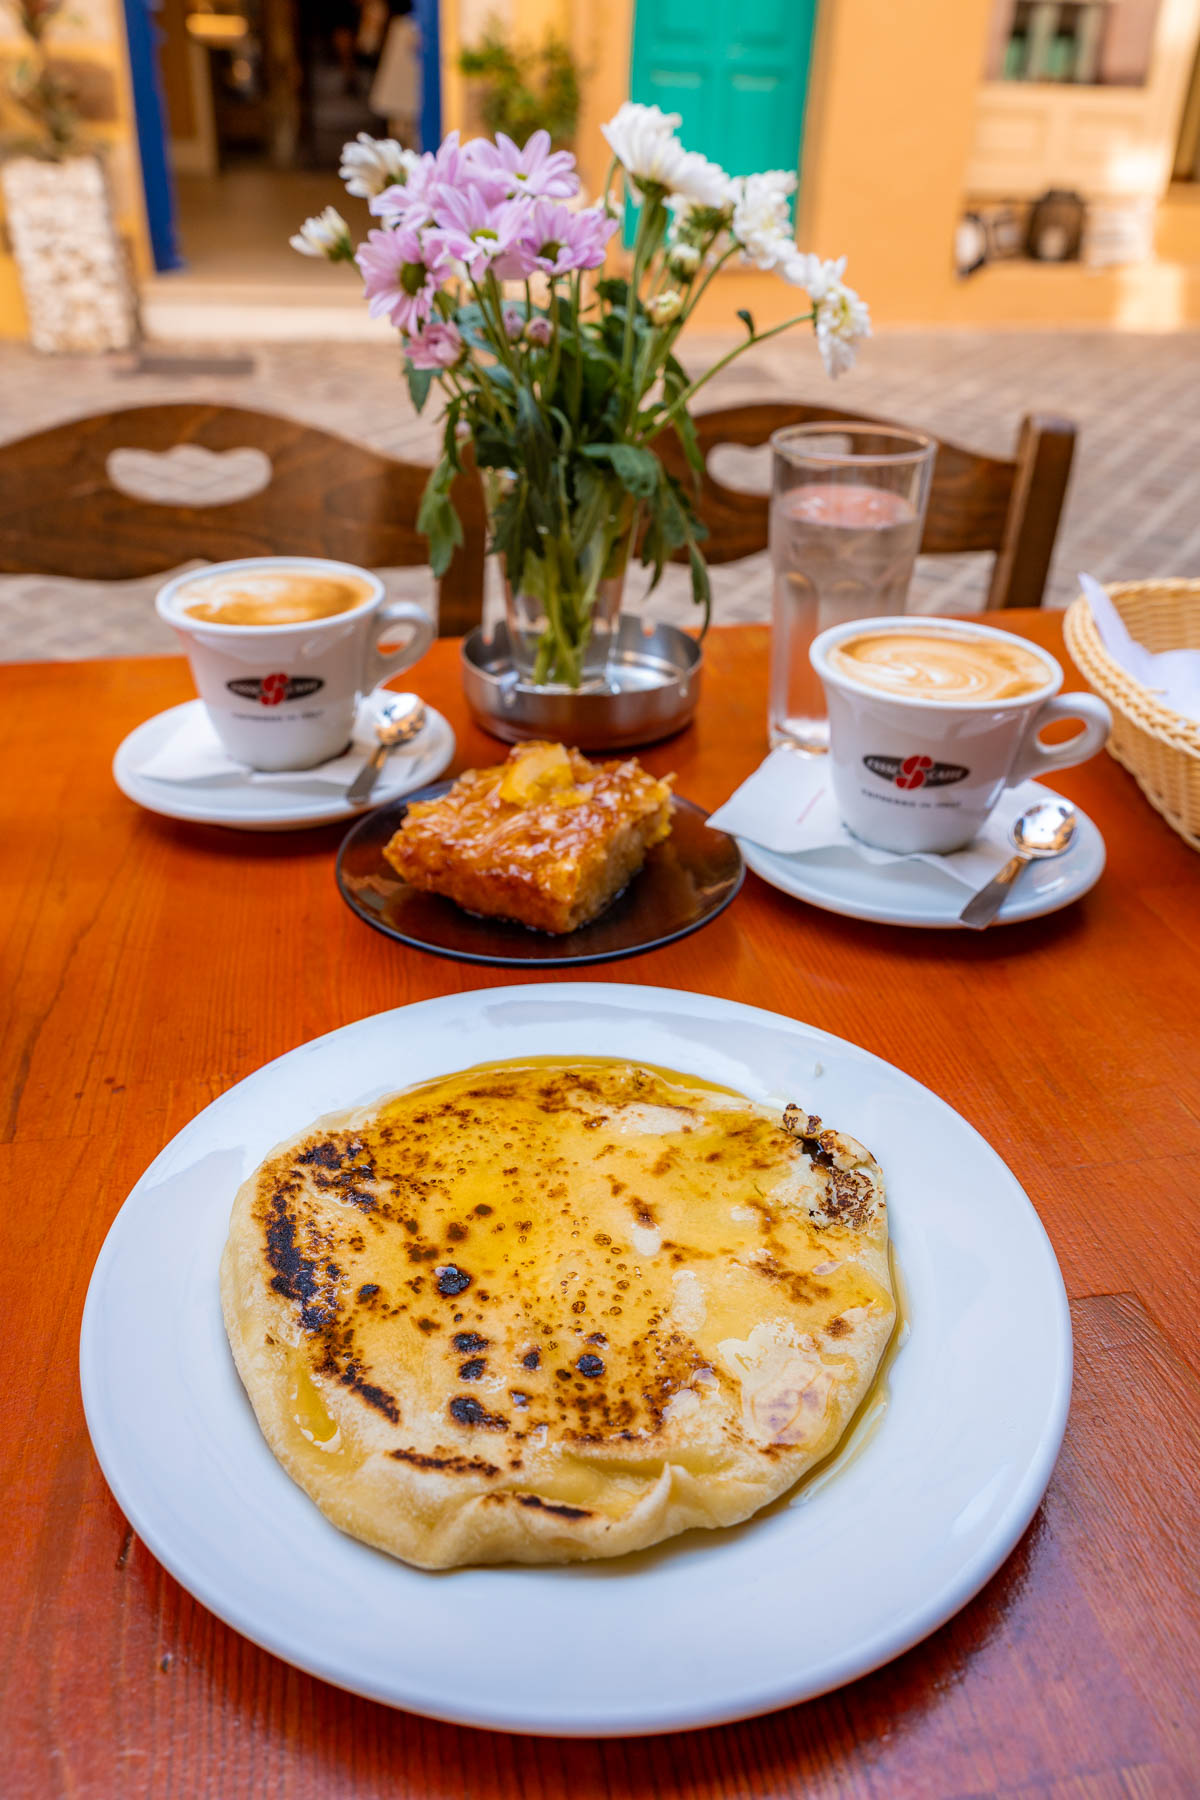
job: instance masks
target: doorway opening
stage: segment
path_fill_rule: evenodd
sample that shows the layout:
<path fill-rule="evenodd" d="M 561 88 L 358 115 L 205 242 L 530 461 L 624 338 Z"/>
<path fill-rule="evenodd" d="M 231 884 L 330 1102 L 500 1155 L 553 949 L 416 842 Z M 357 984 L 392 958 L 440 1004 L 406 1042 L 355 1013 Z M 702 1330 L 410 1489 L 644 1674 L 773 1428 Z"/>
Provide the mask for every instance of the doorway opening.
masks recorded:
<path fill-rule="evenodd" d="M 342 146 L 360 133 L 395 137 L 412 148 L 438 129 L 436 88 L 437 0 L 161 0 L 159 57 L 168 155 L 175 187 L 176 233 L 184 269 L 152 285 L 175 295 L 197 286 L 295 288 L 299 295 L 358 296 L 344 269 L 297 257 L 287 242 L 305 218 L 335 204 L 360 237 L 370 225 L 366 205 L 347 196 L 337 177 Z M 422 43 L 432 39 L 435 78 L 431 108 L 423 80 Z"/>

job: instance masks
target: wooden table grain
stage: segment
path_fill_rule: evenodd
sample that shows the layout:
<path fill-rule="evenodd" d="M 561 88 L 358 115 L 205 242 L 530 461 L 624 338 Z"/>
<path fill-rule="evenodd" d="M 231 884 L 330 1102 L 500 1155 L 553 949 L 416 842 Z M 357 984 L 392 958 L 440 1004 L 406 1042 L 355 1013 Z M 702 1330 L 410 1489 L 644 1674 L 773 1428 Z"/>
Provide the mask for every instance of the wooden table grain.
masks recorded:
<path fill-rule="evenodd" d="M 1076 1337 L 1076 1387 L 1063 1453 L 1037 1518 L 1002 1570 L 958 1617 L 892 1665 L 826 1698 L 734 1727 L 636 1741 L 543 1741 L 438 1725 L 344 1694 L 252 1647 L 192 1601 L 128 1530 L 91 1454 L 78 1392 L 77 1333 L 91 1266 L 121 1201 L 159 1147 L 223 1089 L 301 1041 L 367 1014 L 432 995 L 537 978 L 440 960 L 393 945 L 351 916 L 332 883 L 337 829 L 259 837 L 155 819 L 122 798 L 108 772 L 114 747 L 134 725 L 192 691 L 180 660 L 0 667 L 0 757 L 5 799 L 3 932 L 7 956 L 2 1226 L 4 1575 L 0 1585 L 0 1790 L 8 1800 L 179 1800 L 588 1799 L 603 1796 L 736 1800 L 949 1800 L 990 1794 L 1081 1800 L 1183 1800 L 1200 1792 L 1196 1470 L 1200 1467 L 1200 863 L 1106 755 L 1058 779 L 1104 831 L 1110 862 L 1098 888 L 1060 915 L 983 934 L 908 931 L 842 919 L 789 900 L 749 875 L 738 901 L 699 936 L 586 975 L 696 989 L 778 1010 L 850 1038 L 926 1083 L 975 1124 L 1016 1172 L 1045 1222 L 1067 1282 Z M 644 754 L 654 771 L 678 770 L 680 792 L 713 807 L 764 753 L 767 632 L 743 626 L 710 634 L 702 707 L 692 730 Z M 466 721 L 453 644 L 441 641 L 410 678 L 459 730 L 458 766 L 496 759 L 498 747 Z M 1054 615 L 1006 614 L 1002 623 L 1060 651 Z"/>

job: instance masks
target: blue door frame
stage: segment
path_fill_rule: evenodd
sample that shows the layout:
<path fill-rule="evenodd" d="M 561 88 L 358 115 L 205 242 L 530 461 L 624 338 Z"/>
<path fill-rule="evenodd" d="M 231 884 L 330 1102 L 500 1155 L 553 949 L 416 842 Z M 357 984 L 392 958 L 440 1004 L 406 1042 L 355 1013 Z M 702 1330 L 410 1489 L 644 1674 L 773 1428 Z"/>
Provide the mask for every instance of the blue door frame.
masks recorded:
<path fill-rule="evenodd" d="M 178 246 L 176 197 L 167 144 L 167 124 L 157 48 L 161 33 L 151 13 L 157 9 L 153 0 L 123 0 L 137 133 L 147 220 L 155 269 L 160 272 L 181 267 L 185 263 Z M 421 35 L 422 57 L 422 103 L 420 131 L 422 149 L 436 150 L 441 138 L 442 101 L 441 88 L 440 0 L 416 0 L 415 9 Z"/>
<path fill-rule="evenodd" d="M 440 44 L 440 0 L 416 0 L 415 10 L 420 33 L 422 64 L 422 79 L 420 140 L 423 151 L 436 151 L 442 136 L 441 53 Z"/>
<path fill-rule="evenodd" d="M 177 240 L 175 192 L 167 147 L 166 117 L 161 85 L 157 48 L 161 33 L 151 14 L 151 0 L 124 0 L 124 6 L 137 135 L 147 218 L 155 269 L 159 272 L 183 266 Z"/>

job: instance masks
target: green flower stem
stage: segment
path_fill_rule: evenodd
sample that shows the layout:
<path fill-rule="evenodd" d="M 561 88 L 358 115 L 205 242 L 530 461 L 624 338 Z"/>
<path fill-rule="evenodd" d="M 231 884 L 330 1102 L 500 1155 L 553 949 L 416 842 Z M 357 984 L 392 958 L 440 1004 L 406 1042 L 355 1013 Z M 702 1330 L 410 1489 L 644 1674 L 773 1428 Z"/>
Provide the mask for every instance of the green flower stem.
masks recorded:
<path fill-rule="evenodd" d="M 635 241 L 633 267 L 627 289 L 621 363 L 622 374 L 628 373 L 631 383 L 633 374 L 632 359 L 633 321 L 642 275 L 646 263 L 653 254 L 653 246 L 650 241 L 652 231 L 658 222 L 656 214 L 665 212 L 661 195 L 657 191 L 653 194 L 644 193 Z"/>
<path fill-rule="evenodd" d="M 619 216 L 614 208 L 610 206 L 612 184 L 615 173 L 619 165 L 619 158 L 614 154 L 611 159 L 602 189 L 602 193 L 606 211 L 612 216 Z"/>
<path fill-rule="evenodd" d="M 684 305 L 677 319 L 663 329 L 661 346 L 654 340 L 647 346 L 635 385 L 635 399 L 640 403 L 641 395 L 651 387 L 650 372 L 652 367 L 660 368 L 673 351 L 675 343 L 704 291 L 722 266 L 737 252 L 739 246 L 732 243 L 707 272 L 694 290 L 689 285 Z M 706 255 L 719 233 L 713 233 L 701 253 Z"/>
<path fill-rule="evenodd" d="M 512 415 L 500 394 L 489 379 L 485 365 L 473 356 L 469 356 L 469 365 L 477 378 L 483 395 L 491 405 L 498 419 L 510 428 L 513 422 Z M 475 290 L 482 314 L 484 310 L 479 290 Z M 491 335 L 490 329 L 488 333 L 490 339 Z"/>
<path fill-rule="evenodd" d="M 812 322 L 816 315 L 814 310 L 795 316 L 774 327 L 751 336 L 721 358 L 701 377 L 689 385 L 666 410 L 659 419 L 650 421 L 642 441 L 656 436 L 672 422 L 674 418 L 713 377 L 752 346 L 766 341 L 799 324 Z"/>
<path fill-rule="evenodd" d="M 741 247 L 732 242 L 729 247 L 718 257 L 704 275 L 698 286 L 689 292 L 684 310 L 678 324 L 682 327 L 712 280 L 722 267 Z M 701 255 L 707 255 L 718 233 L 713 235 Z"/>
<path fill-rule="evenodd" d="M 503 323 L 503 299 L 495 276 L 489 271 L 485 281 L 486 295 L 473 278 L 469 277 L 493 351 L 499 361 L 513 376 L 515 380 L 519 379 L 519 370 L 512 357 L 512 349 L 508 342 Z M 487 300 L 493 301 L 494 317 L 489 311 Z"/>
<path fill-rule="evenodd" d="M 549 355 L 549 372 L 544 386 L 543 397 L 547 402 L 553 395 L 557 384 L 561 355 L 561 329 L 559 317 L 557 277 L 550 277 L 550 308 L 553 334 Z"/>
<path fill-rule="evenodd" d="M 580 320 L 582 275 L 580 271 L 576 271 L 570 285 L 571 299 L 571 330 L 574 347 L 574 359 L 571 372 L 572 377 L 571 412 L 572 424 L 577 437 L 581 421 L 583 370 L 583 359 L 580 342 L 581 330 Z"/>

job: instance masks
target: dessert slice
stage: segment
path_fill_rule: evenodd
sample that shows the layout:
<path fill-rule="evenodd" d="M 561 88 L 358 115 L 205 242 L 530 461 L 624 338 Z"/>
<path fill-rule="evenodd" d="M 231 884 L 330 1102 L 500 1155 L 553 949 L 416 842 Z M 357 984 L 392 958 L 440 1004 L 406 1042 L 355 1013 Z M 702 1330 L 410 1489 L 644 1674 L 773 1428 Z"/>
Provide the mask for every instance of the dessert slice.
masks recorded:
<path fill-rule="evenodd" d="M 671 779 L 654 779 L 633 759 L 594 764 L 559 743 L 533 742 L 516 745 L 504 765 L 465 772 L 440 800 L 413 803 L 384 852 L 389 863 L 414 887 L 441 894 L 474 913 L 505 918 L 548 933 L 564 934 L 595 918 L 641 868 L 648 849 L 670 833 Z"/>

